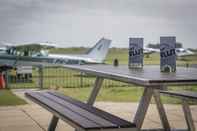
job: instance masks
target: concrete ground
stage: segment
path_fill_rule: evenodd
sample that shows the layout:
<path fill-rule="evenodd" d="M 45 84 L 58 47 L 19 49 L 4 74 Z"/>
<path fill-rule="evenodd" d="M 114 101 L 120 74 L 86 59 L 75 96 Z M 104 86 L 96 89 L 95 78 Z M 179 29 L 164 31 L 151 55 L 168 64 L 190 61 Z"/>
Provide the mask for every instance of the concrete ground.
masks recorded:
<path fill-rule="evenodd" d="M 48 111 L 30 101 L 27 101 L 29 104 L 21 106 L 1 107 L 0 108 L 0 131 L 46 131 L 49 123 L 52 116 Z M 107 111 L 127 120 L 132 121 L 137 108 L 138 103 L 126 103 L 104 102 L 96 102 L 95 106 L 102 109 Z M 166 109 L 169 121 L 172 128 L 186 128 L 186 126 L 181 106 L 179 105 L 171 105 L 167 104 L 169 105 L 165 105 L 165 109 Z M 143 128 L 161 128 L 161 125 L 159 117 L 157 111 L 156 107 L 153 103 L 149 108 L 148 113 L 145 119 L 143 126 Z M 58 124 L 57 131 L 66 131 L 64 130 L 74 131 L 74 129 L 61 120 Z M 192 113 L 196 128 L 197 130 L 197 106 L 191 106 Z M 26 99 L 23 94 L 24 94 L 24 90 L 14 90 L 14 93 L 23 98 Z"/>

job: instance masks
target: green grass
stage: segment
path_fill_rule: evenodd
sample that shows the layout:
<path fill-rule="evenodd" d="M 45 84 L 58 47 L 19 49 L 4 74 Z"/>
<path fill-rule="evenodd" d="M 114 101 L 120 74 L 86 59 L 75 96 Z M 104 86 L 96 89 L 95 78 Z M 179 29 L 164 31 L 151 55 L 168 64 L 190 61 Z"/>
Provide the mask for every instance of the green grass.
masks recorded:
<path fill-rule="evenodd" d="M 3 89 L 1 89 L 0 92 L 0 106 L 9 106 L 22 105 L 27 103 L 22 99 L 18 97 L 9 90 Z"/>
<path fill-rule="evenodd" d="M 106 59 L 106 63 L 111 64 L 112 64 L 114 59 L 116 58 L 118 59 L 120 64 L 128 64 L 128 49 L 126 48 L 111 48 L 109 51 L 109 52 Z M 77 54 L 85 53 L 88 49 L 81 47 L 79 48 L 52 48 L 50 51 L 50 53 L 67 54 L 74 54 L 79 53 Z M 150 54 L 148 58 L 146 54 L 144 57 L 144 64 L 147 65 L 151 65 L 149 64 L 156 65 L 154 64 L 159 65 L 160 63 L 160 57 L 158 53 L 152 53 L 154 54 Z M 177 59 L 177 64 L 180 65 L 185 65 L 186 63 L 193 64 L 197 64 L 197 55 L 192 55 L 194 56 L 188 56 L 180 58 Z"/>
<path fill-rule="evenodd" d="M 136 87 L 131 88 L 129 87 L 116 87 L 112 88 L 101 88 L 101 89 L 98 95 L 97 100 L 98 101 L 105 101 L 122 102 L 133 102 L 138 101 L 142 93 L 142 90 L 140 88 Z M 83 101 L 87 101 L 88 98 L 91 92 L 92 88 L 63 88 L 60 90 L 59 91 L 64 93 L 65 95 L 70 96 L 76 99 Z"/>
<path fill-rule="evenodd" d="M 101 88 L 101 90 L 98 95 L 96 101 L 100 101 L 117 102 L 139 102 L 140 99 L 142 95 L 144 87 L 134 87 L 130 86 L 132 87 L 121 87 L 105 88 Z M 66 95 L 82 101 L 87 101 L 91 92 L 92 88 L 63 88 L 60 90 L 59 91 L 64 93 Z M 164 103 L 177 104 L 181 103 L 181 100 L 179 99 L 166 96 L 161 96 L 162 102 Z M 197 87 L 195 86 L 192 87 L 196 90 L 192 90 L 197 92 Z M 180 88 L 176 90 L 181 90 L 181 88 L 179 87 L 175 87 L 171 89 L 173 89 Z M 155 103 L 154 99 L 152 97 L 151 103 Z M 191 104 L 197 104 L 196 102 L 191 101 Z M 191 86 L 190 88 L 192 88 Z"/>
<path fill-rule="evenodd" d="M 126 49 L 113 49 L 115 48 L 111 49 L 110 50 L 106 59 L 106 63 L 111 64 L 113 64 L 113 61 L 116 57 L 119 61 L 119 64 L 126 64 L 127 66 L 128 62 L 128 50 Z M 150 54 L 148 58 L 147 55 L 144 55 L 144 65 L 159 65 L 160 63 L 160 58 L 159 53 L 152 53 L 154 54 Z M 177 65 L 186 65 L 186 63 L 191 64 L 197 64 L 197 55 L 193 55 L 193 56 L 182 57 L 177 59 Z"/>
<path fill-rule="evenodd" d="M 47 88 L 52 88 L 61 87 L 60 89 L 67 95 L 69 95 L 75 98 L 85 101 L 88 97 L 92 88 L 89 88 L 93 86 L 95 78 L 93 77 L 88 78 L 86 77 L 83 78 L 83 88 L 75 88 L 77 87 L 81 87 L 81 83 L 80 82 L 81 78 L 79 77 L 80 73 L 75 71 L 67 70 L 63 68 L 47 68 L 49 69 L 44 69 L 44 87 Z M 135 102 L 139 101 L 139 99 L 143 91 L 143 88 L 136 88 L 135 85 L 130 85 L 130 87 L 127 87 L 127 84 L 115 81 L 108 81 L 108 83 L 105 80 L 103 85 L 107 84 L 107 86 L 102 88 L 101 92 L 100 92 L 97 100 L 99 101 L 103 101 L 126 102 Z M 119 61 L 119 64 L 128 64 L 128 49 L 123 49 L 114 48 L 110 49 L 109 53 L 106 59 L 106 63 L 109 64 L 113 64 L 113 61 L 116 57 Z M 10 84 L 11 88 L 37 88 L 38 86 L 37 79 L 38 81 L 38 74 L 36 70 L 33 70 L 33 82 L 31 83 L 17 83 Z M 82 53 L 86 52 L 86 48 L 70 48 L 66 49 L 53 49 L 49 51 L 52 53 L 67 53 L 71 54 L 76 53 Z M 160 63 L 160 58 L 158 53 L 154 53 L 149 56 L 150 57 L 144 56 L 144 65 L 159 65 Z M 193 56 L 190 56 L 177 59 L 177 65 L 186 65 L 186 63 L 193 64 L 197 64 L 197 55 Z M 196 91 L 197 93 L 197 85 L 193 86 L 173 87 L 171 88 L 174 90 L 189 90 Z M 167 97 L 162 97 L 164 103 L 180 103 L 180 101 L 176 99 Z M 15 101 L 7 99 L 8 104 L 10 101 L 14 103 L 14 102 Z"/>

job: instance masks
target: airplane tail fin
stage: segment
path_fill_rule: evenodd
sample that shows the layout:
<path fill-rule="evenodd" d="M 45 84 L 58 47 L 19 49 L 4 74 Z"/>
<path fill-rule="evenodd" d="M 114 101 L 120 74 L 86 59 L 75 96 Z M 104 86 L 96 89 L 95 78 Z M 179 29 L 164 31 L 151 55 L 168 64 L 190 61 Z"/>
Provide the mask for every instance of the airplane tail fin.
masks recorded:
<path fill-rule="evenodd" d="M 94 47 L 87 51 L 89 52 L 85 53 L 87 54 L 87 56 L 91 58 L 100 63 L 102 63 L 106 57 L 108 52 L 111 41 L 111 40 L 103 38 L 99 40 Z"/>

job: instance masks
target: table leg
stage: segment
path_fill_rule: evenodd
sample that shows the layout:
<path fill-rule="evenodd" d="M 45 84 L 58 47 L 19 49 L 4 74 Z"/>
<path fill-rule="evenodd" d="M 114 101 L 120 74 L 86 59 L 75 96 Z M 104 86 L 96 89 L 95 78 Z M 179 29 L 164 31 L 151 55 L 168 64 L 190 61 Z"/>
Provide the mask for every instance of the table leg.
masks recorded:
<path fill-rule="evenodd" d="M 55 131 L 57 124 L 57 123 L 59 119 L 58 117 L 54 116 L 53 116 L 49 125 L 48 130 L 49 131 Z"/>
<path fill-rule="evenodd" d="M 167 117 L 164 107 L 161 101 L 160 94 L 157 90 L 156 91 L 155 89 L 153 94 L 156 104 L 157 108 L 160 118 L 161 121 L 164 129 L 166 130 L 164 131 L 170 131 L 170 127 Z"/>
<path fill-rule="evenodd" d="M 95 83 L 90 95 L 89 100 L 88 98 L 87 104 L 92 105 L 93 105 L 99 92 L 102 85 L 104 79 L 100 77 L 96 77 Z M 75 129 L 75 131 L 80 131 L 76 129 Z"/>
<path fill-rule="evenodd" d="M 191 111 L 188 104 L 187 100 L 183 100 L 182 106 L 184 113 L 184 114 L 188 128 L 188 131 L 195 131 L 195 127 L 192 117 Z"/>
<path fill-rule="evenodd" d="M 92 105 L 93 105 L 99 92 L 102 85 L 104 79 L 101 77 L 97 77 L 95 81 L 94 88 L 93 88 L 89 98 L 87 102 L 87 104 Z"/>
<path fill-rule="evenodd" d="M 145 87 L 147 88 L 144 88 L 144 91 L 139 104 L 138 107 L 137 111 L 134 118 L 134 122 L 135 122 L 138 129 L 141 129 L 144 119 L 150 103 L 153 93 L 153 89 L 149 87 Z"/>

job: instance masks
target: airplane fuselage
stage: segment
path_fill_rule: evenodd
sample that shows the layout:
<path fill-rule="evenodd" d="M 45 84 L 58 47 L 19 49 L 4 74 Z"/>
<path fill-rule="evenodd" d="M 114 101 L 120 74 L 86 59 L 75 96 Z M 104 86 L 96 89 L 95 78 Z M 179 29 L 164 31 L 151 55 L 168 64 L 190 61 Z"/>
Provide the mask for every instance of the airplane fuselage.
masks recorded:
<path fill-rule="evenodd" d="M 67 59 L 63 58 L 47 57 L 35 57 L 23 56 L 7 55 L 1 55 L 0 58 L 0 65 L 15 66 L 13 67 L 20 66 L 41 66 L 39 65 L 48 66 L 54 66 L 68 64 L 82 64 L 89 63 L 83 60 L 77 59 Z"/>
<path fill-rule="evenodd" d="M 0 55 L 0 66 L 5 66 L 3 65 L 12 66 L 37 66 L 41 65 L 48 66 L 53 66 L 69 64 L 77 64 L 96 63 L 103 63 L 106 56 L 108 52 L 111 41 L 111 40 L 103 38 L 102 38 L 85 54 L 73 55 L 53 54 L 49 54 L 43 50 L 38 51 L 40 52 L 35 52 L 31 50 L 26 46 L 24 46 L 22 47 L 30 50 L 22 50 L 24 51 L 19 50 L 18 51 L 16 47 L 4 48 L 2 48 L 2 52 Z"/>

